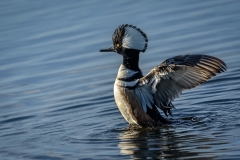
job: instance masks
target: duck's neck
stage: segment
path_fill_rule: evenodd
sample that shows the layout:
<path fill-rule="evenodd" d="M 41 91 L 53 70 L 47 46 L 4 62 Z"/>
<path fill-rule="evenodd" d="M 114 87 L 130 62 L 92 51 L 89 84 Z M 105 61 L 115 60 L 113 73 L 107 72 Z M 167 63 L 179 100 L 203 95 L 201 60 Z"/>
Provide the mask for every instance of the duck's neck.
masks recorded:
<path fill-rule="evenodd" d="M 131 49 L 127 49 L 126 48 L 125 53 L 121 54 L 123 55 L 123 65 L 127 68 L 135 71 L 139 71 L 140 70 L 139 66 L 138 62 L 139 64 L 139 55 L 140 51 L 138 50 Z"/>

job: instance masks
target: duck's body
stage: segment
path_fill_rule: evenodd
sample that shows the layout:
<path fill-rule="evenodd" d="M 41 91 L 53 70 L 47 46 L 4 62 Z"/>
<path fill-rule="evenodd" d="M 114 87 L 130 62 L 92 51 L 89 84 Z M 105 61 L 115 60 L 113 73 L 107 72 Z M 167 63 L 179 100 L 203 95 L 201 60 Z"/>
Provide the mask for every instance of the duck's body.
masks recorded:
<path fill-rule="evenodd" d="M 211 56 L 203 55 L 191 55 L 177 56 L 166 60 L 158 66 L 153 69 L 144 77 L 138 65 L 139 57 L 139 53 L 145 51 L 147 47 L 147 38 L 146 34 L 136 27 L 131 25 L 120 25 L 115 31 L 113 37 L 113 42 L 114 46 L 108 49 L 99 51 L 113 51 L 123 55 L 123 62 L 120 66 L 114 86 L 114 97 L 117 105 L 122 115 L 129 124 L 136 124 L 142 126 L 153 126 L 160 125 L 167 122 L 160 114 L 157 108 L 163 110 L 166 115 L 168 114 L 172 115 L 171 110 L 173 108 L 172 101 L 180 95 L 184 89 L 190 89 L 199 85 L 209 79 L 217 73 L 223 72 L 226 68 L 225 63 L 219 59 Z"/>
<path fill-rule="evenodd" d="M 142 106 L 141 102 L 136 94 L 137 90 L 140 88 L 137 86 L 139 82 L 139 79 L 143 77 L 141 71 L 137 71 L 131 70 L 127 68 L 122 64 L 119 69 L 117 77 L 115 81 L 114 88 L 114 95 L 115 101 L 121 113 L 125 119 L 129 124 L 136 124 L 142 126 L 155 126 L 161 123 L 166 123 L 166 119 L 162 118 L 157 109 L 155 105 L 151 105 L 153 109 L 149 108 L 148 108 L 147 112 L 145 112 Z M 149 91 L 148 93 L 150 97 L 151 96 L 152 96 Z"/>

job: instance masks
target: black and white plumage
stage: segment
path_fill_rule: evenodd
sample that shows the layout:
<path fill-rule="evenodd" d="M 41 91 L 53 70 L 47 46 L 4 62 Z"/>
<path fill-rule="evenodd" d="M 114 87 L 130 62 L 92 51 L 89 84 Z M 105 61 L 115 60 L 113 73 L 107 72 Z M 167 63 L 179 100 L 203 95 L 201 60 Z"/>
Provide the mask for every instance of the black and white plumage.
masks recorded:
<path fill-rule="evenodd" d="M 143 76 L 141 71 L 138 65 L 140 52 L 145 52 L 148 40 L 146 34 L 141 30 L 135 26 L 125 24 L 119 26 L 115 31 L 112 38 L 113 42 L 112 48 L 100 50 L 102 52 L 107 52 L 111 51 L 119 53 L 123 56 L 123 63 L 120 67 L 118 73 L 114 86 L 114 95 L 116 103 L 121 113 L 128 123 L 143 126 L 153 126 L 160 125 L 167 122 L 160 114 L 157 108 L 161 109 L 167 117 L 168 114 L 172 115 L 171 109 L 174 108 L 172 101 L 180 95 L 183 90 L 193 88 L 203 83 L 218 73 L 224 72 L 227 68 L 225 63 L 218 58 L 206 55 L 183 55 L 170 58 L 166 60 L 151 70 L 147 75 Z"/>

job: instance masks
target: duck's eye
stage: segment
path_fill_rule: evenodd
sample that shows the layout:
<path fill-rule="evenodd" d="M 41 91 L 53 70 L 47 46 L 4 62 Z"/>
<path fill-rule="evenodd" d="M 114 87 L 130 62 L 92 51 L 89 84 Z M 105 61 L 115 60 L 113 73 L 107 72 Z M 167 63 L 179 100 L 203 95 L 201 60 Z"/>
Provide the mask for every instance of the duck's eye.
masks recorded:
<path fill-rule="evenodd" d="M 119 42 L 118 44 L 116 44 L 117 47 L 121 47 L 120 46 Z"/>

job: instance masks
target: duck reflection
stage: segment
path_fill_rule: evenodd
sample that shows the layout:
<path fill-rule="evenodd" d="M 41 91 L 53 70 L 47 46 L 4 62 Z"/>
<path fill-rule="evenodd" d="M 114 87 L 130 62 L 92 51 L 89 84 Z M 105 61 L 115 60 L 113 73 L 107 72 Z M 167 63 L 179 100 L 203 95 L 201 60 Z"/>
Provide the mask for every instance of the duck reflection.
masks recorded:
<path fill-rule="evenodd" d="M 149 129 L 135 128 L 129 127 L 124 130 L 119 136 L 120 141 L 118 145 L 120 149 L 121 154 L 125 154 L 129 155 L 134 159 L 158 159 L 173 158 L 186 157 L 184 158 L 202 157 L 200 154 L 204 152 L 194 152 L 194 144 L 190 147 L 185 145 L 187 140 L 187 144 L 191 144 L 192 140 L 196 139 L 191 135 L 182 135 L 176 134 L 173 127 L 169 127 Z M 204 154 L 204 158 L 212 159 L 213 155 L 209 155 Z M 210 141 L 207 138 L 206 141 Z"/>

